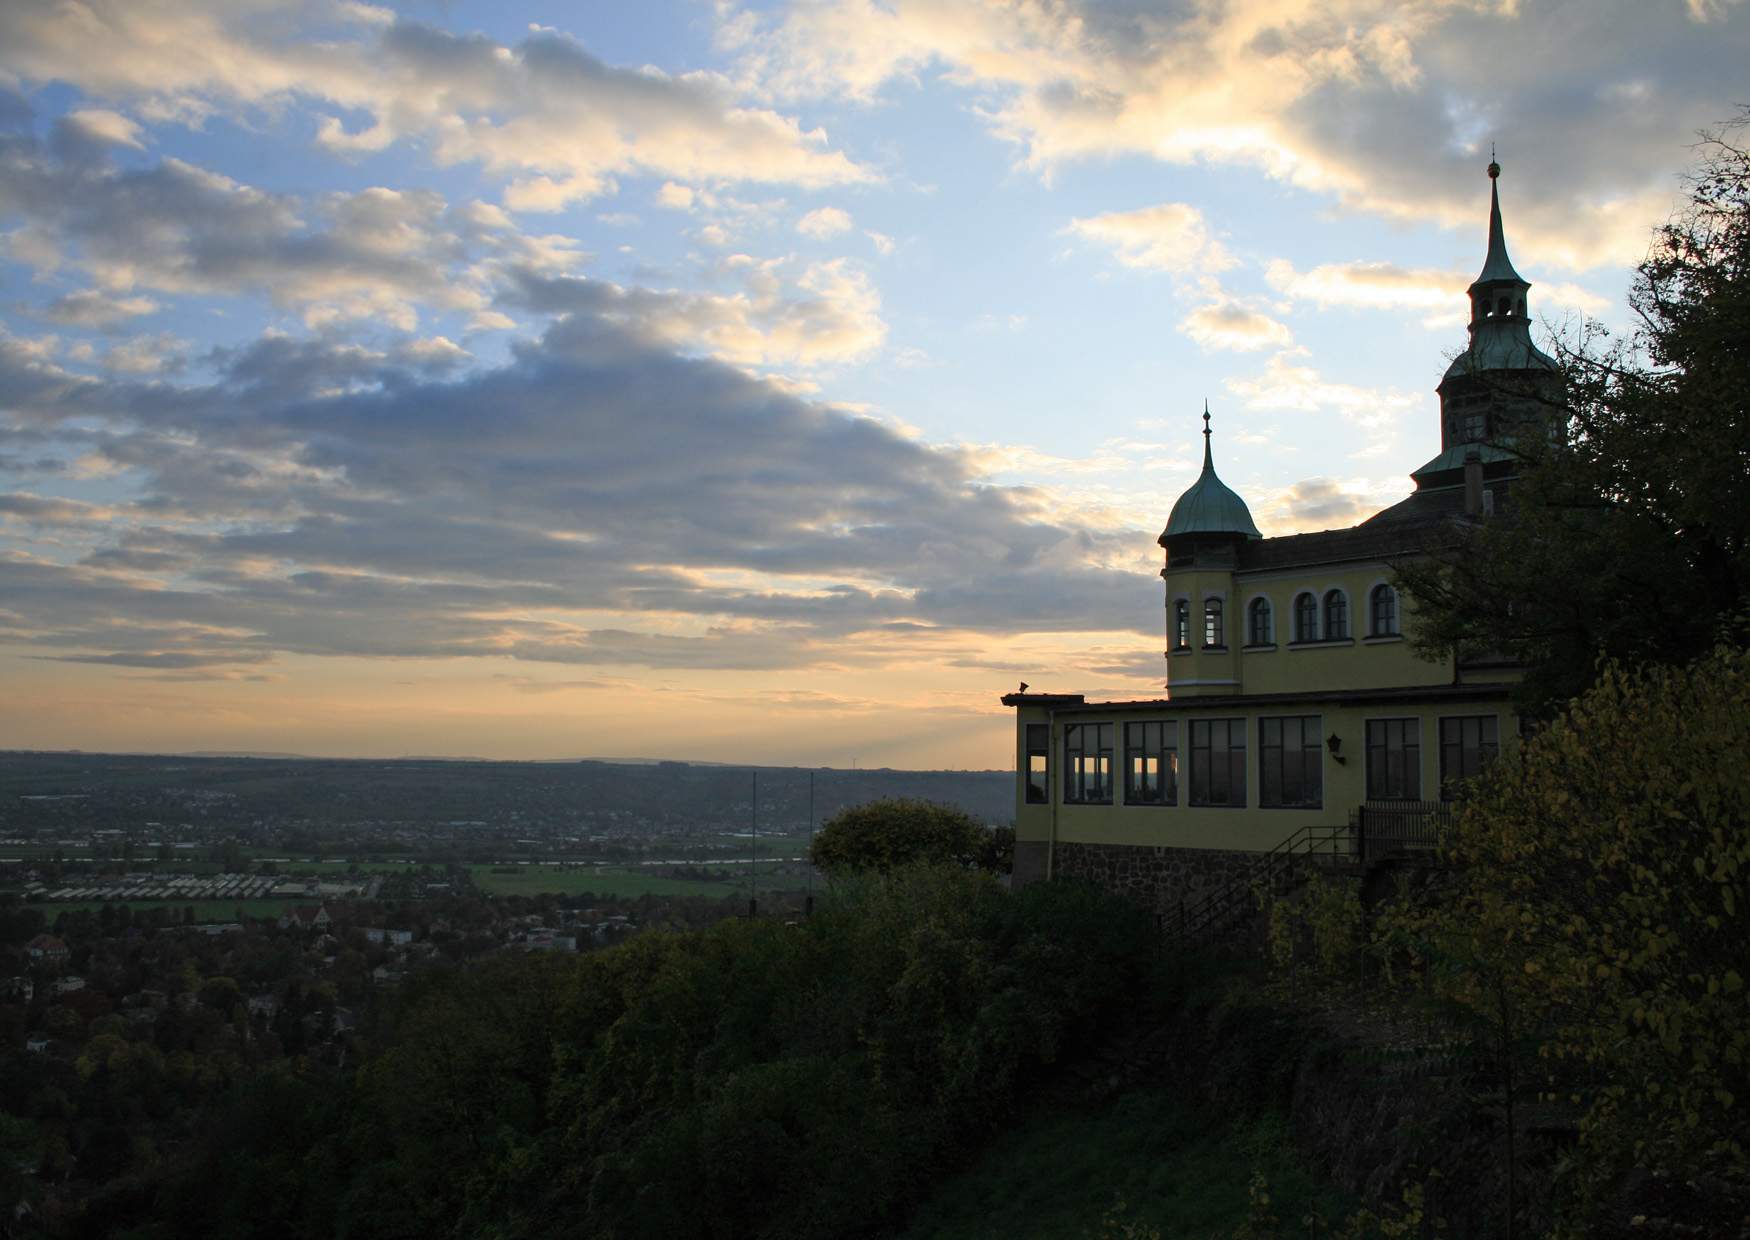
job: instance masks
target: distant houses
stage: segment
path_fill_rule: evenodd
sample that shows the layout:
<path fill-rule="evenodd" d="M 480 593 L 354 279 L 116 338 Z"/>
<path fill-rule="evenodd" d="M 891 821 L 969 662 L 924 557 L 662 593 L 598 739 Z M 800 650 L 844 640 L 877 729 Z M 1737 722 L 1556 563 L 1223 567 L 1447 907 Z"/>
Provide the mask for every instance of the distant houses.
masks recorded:
<path fill-rule="evenodd" d="M 27 953 L 32 961 L 50 965 L 62 963 L 70 957 L 70 951 L 64 941 L 53 935 L 44 933 L 36 936 L 27 944 Z"/>
<path fill-rule="evenodd" d="M 332 920 L 325 905 L 299 905 L 288 910 L 280 918 L 278 924 L 281 929 L 327 929 Z"/>

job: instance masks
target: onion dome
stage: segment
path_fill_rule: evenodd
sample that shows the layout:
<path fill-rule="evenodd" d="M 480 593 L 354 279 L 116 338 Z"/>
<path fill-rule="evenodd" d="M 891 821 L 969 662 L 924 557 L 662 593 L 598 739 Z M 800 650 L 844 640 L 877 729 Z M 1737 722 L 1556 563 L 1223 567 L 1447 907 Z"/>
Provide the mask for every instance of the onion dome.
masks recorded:
<path fill-rule="evenodd" d="M 1198 479 L 1181 495 L 1172 508 L 1167 525 L 1157 541 L 1164 545 L 1167 539 L 1183 535 L 1222 534 L 1257 539 L 1262 538 L 1244 501 L 1217 477 L 1212 461 L 1210 415 L 1206 406 L 1204 420 L 1205 453 L 1202 471 Z"/>

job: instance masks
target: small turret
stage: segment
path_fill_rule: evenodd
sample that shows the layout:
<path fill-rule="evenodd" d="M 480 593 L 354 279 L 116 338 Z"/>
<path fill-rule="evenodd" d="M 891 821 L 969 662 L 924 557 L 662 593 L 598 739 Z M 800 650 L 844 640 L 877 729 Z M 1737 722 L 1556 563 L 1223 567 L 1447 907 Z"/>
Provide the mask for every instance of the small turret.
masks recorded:
<path fill-rule="evenodd" d="M 1218 478 L 1213 464 L 1211 420 L 1206 401 L 1204 413 L 1204 461 L 1200 476 L 1178 499 L 1158 540 L 1166 554 L 1162 574 L 1166 587 L 1169 697 L 1233 691 L 1238 688 L 1237 641 L 1230 641 L 1230 630 L 1236 618 L 1233 608 L 1233 575 L 1242 545 L 1262 538 L 1244 501 Z"/>

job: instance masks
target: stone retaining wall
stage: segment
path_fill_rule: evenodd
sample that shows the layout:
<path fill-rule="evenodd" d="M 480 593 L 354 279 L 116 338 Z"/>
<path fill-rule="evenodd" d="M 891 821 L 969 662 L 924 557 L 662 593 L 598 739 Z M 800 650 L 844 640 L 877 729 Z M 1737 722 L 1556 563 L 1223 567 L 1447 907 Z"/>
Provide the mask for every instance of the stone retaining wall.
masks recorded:
<path fill-rule="evenodd" d="M 1056 844 L 1053 870 L 1058 876 L 1086 878 L 1159 914 L 1176 915 L 1182 901 L 1188 906 L 1245 874 L 1261 858 L 1259 853 L 1247 851 L 1061 842 Z"/>

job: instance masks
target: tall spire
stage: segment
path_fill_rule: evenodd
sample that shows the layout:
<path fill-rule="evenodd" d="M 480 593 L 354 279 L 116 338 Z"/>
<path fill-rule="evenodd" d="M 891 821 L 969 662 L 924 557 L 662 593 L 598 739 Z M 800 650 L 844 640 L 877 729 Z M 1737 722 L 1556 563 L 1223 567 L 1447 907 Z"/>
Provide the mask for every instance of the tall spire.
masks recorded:
<path fill-rule="evenodd" d="M 1203 467 L 1204 471 L 1212 473 L 1214 468 L 1212 460 L 1211 443 L 1212 432 L 1210 428 L 1211 416 L 1206 398 L 1203 416 L 1204 426 L 1203 435 L 1205 439 L 1205 451 Z"/>
<path fill-rule="evenodd" d="M 1491 184 L 1491 204 L 1487 258 L 1481 273 L 1475 283 L 1482 283 L 1501 280 L 1525 283 L 1513 267 L 1507 253 L 1498 194 L 1498 180 L 1501 169 L 1491 148 L 1491 161 L 1487 169 Z"/>

